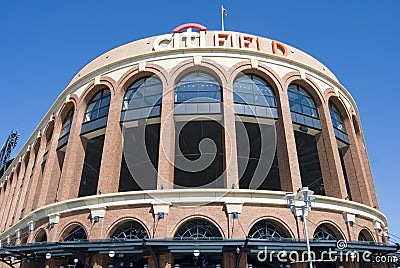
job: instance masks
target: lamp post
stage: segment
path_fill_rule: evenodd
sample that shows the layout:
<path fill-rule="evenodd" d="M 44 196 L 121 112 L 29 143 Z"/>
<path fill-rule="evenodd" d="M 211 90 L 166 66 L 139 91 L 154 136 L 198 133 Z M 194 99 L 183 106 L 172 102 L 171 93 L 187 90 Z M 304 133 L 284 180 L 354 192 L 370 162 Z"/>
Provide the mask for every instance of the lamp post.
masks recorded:
<path fill-rule="evenodd" d="M 307 222 L 306 218 L 308 214 L 311 210 L 311 202 L 316 196 L 313 196 L 313 191 L 308 189 L 308 187 L 303 187 L 298 190 L 297 194 L 291 193 L 286 193 L 285 198 L 291 211 L 296 218 L 298 216 L 298 212 L 300 212 L 300 218 L 303 223 L 304 233 L 306 241 L 308 255 L 307 260 L 309 263 L 309 268 L 313 268 L 309 238 L 308 233 Z M 303 201 L 304 204 L 297 206 L 296 204 L 296 200 Z"/>

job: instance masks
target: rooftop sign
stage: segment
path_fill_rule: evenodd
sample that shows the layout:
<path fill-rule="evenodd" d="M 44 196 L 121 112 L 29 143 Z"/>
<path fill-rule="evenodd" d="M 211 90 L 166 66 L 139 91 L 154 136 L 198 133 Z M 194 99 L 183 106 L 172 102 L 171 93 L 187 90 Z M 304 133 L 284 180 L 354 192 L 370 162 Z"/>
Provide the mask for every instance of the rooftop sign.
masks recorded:
<path fill-rule="evenodd" d="M 165 34 L 157 37 L 153 43 L 153 51 L 159 51 L 171 49 L 190 48 L 224 47 L 248 49 L 270 53 L 284 56 L 288 56 L 288 49 L 286 45 L 280 42 L 274 40 L 267 42 L 267 39 L 248 34 L 224 31 L 207 32 L 207 28 L 205 26 L 195 23 L 189 23 L 178 26 L 174 29 L 171 34 Z"/>

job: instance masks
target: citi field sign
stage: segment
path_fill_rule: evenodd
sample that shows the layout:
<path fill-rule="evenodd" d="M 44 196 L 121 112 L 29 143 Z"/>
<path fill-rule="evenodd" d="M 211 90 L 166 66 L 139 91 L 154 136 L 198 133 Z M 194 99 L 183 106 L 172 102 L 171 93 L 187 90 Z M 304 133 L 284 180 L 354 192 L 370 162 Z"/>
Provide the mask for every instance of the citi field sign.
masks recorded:
<path fill-rule="evenodd" d="M 253 50 L 266 52 L 283 56 L 288 56 L 288 49 L 286 45 L 280 42 L 274 40 L 270 40 L 256 36 L 247 34 L 225 31 L 217 31 L 207 32 L 207 28 L 205 26 L 195 23 L 187 23 L 189 24 L 184 24 L 177 27 L 171 33 L 158 36 L 153 43 L 153 51 L 159 51 L 172 49 L 193 48 L 204 48 L 211 47 L 248 49 Z"/>

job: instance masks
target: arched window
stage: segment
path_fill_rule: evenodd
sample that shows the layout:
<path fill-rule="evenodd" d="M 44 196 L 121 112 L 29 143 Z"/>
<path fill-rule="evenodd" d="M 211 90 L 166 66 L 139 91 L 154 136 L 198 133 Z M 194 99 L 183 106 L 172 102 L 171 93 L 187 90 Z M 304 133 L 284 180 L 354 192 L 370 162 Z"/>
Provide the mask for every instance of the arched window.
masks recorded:
<path fill-rule="evenodd" d="M 343 117 L 340 112 L 333 103 L 330 102 L 329 105 L 329 109 L 332 122 L 334 128 L 335 136 L 339 139 L 347 144 L 349 143 L 349 142 L 345 125 Z"/>
<path fill-rule="evenodd" d="M 67 144 L 72 123 L 74 113 L 74 109 L 72 107 L 68 112 L 63 119 L 59 139 L 57 148 L 59 149 L 65 145 Z"/>
<path fill-rule="evenodd" d="M 295 84 L 291 84 L 288 89 L 288 94 L 289 102 L 294 129 L 295 141 L 302 183 L 302 187 L 308 187 L 316 194 L 321 195 L 325 195 L 325 187 L 323 180 L 319 155 L 326 152 L 319 152 L 317 144 L 317 132 L 322 130 L 316 103 L 307 91 L 300 86 Z M 309 127 L 314 130 L 309 131 Z"/>
<path fill-rule="evenodd" d="M 278 118 L 277 106 L 275 96 L 269 84 L 261 78 L 252 74 L 240 75 L 234 82 L 233 85 L 233 89 L 235 108 L 235 113 L 243 115 L 255 116 L 273 118 Z"/>
<path fill-rule="evenodd" d="M 135 221 L 128 221 L 119 226 L 114 232 L 111 237 L 112 239 L 121 240 L 144 239 L 149 237 L 147 232 L 146 230 L 139 222 Z"/>
<path fill-rule="evenodd" d="M 358 237 L 358 241 L 363 242 L 364 242 L 368 241 L 364 233 L 362 232 L 360 232 Z"/>
<path fill-rule="evenodd" d="M 372 236 L 367 230 L 363 229 L 364 230 L 361 230 L 358 236 L 358 241 L 363 242 L 372 242 L 374 241 Z"/>
<path fill-rule="evenodd" d="M 338 240 L 337 236 L 333 230 L 327 225 L 325 224 L 320 224 L 316 229 L 314 233 L 313 238 L 319 240 Z"/>
<path fill-rule="evenodd" d="M 60 137 L 63 137 L 69 134 L 70 132 L 71 127 L 74 113 L 74 111 L 75 110 L 71 109 L 64 118 L 62 123 L 62 127 L 61 130 Z"/>
<path fill-rule="evenodd" d="M 123 102 L 121 118 L 121 121 L 126 121 L 135 120 L 143 118 L 155 117 L 160 116 L 161 110 L 162 93 L 163 87 L 161 82 L 159 79 L 152 77 L 145 77 L 135 81 L 127 90 Z"/>
<path fill-rule="evenodd" d="M 260 221 L 259 221 L 253 225 L 249 232 L 249 238 L 257 239 L 274 240 L 282 240 L 282 239 L 287 237 L 287 236 L 281 227 L 274 223 L 274 222 L 266 220 L 262 220 Z"/>
<path fill-rule="evenodd" d="M 175 90 L 175 114 L 196 114 L 201 113 L 205 114 L 220 113 L 221 111 L 220 102 L 222 101 L 221 92 L 221 87 L 217 81 L 210 75 L 203 72 L 193 72 L 183 77 L 177 84 Z"/>
<path fill-rule="evenodd" d="M 209 240 L 222 239 L 222 235 L 218 229 L 214 224 L 207 220 L 201 219 L 192 219 L 184 223 L 177 231 L 174 236 L 174 239 L 183 240 Z"/>
<path fill-rule="evenodd" d="M 36 237 L 35 238 L 35 242 L 47 242 L 47 235 L 46 233 L 42 228 L 38 233 Z"/>
<path fill-rule="evenodd" d="M 102 89 L 94 96 L 88 104 L 85 114 L 84 118 L 84 122 L 94 121 L 94 120 L 102 118 L 108 116 L 108 114 L 110 102 L 111 95 L 109 90 L 107 89 Z"/>
<path fill-rule="evenodd" d="M 289 86 L 288 91 L 289 103 L 293 122 L 298 124 L 308 126 L 320 130 L 321 128 L 321 124 L 319 118 L 318 110 L 314 100 L 303 88 L 297 85 L 293 84 Z"/>
<path fill-rule="evenodd" d="M 75 226 L 63 239 L 63 241 L 76 241 L 87 240 L 87 236 L 86 232 L 83 227 L 79 226 Z"/>

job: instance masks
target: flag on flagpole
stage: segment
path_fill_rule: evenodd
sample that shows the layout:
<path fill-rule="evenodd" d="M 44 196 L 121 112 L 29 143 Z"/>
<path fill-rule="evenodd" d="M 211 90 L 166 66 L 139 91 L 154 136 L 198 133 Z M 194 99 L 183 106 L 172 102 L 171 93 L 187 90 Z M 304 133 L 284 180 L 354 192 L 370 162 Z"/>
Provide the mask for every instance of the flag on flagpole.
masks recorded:
<path fill-rule="evenodd" d="M 227 8 L 226 10 L 222 5 L 222 11 L 223 15 L 227 16 L 228 14 Z"/>
<path fill-rule="evenodd" d="M 224 8 L 222 4 L 221 7 L 221 27 L 223 32 L 224 30 L 224 16 L 227 16 L 228 12 L 227 14 L 227 9 Z"/>

